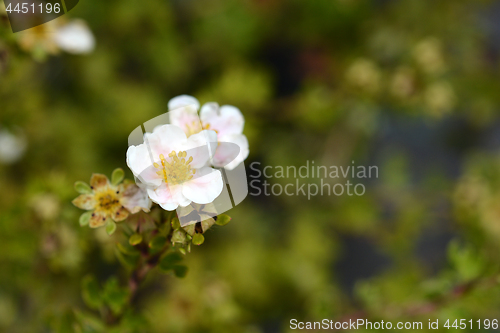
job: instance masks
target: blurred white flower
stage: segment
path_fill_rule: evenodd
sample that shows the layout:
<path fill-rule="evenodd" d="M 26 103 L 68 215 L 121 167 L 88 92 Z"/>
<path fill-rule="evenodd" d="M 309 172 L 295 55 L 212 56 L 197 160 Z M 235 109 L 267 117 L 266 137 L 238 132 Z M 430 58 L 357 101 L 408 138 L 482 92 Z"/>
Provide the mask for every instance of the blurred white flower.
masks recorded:
<path fill-rule="evenodd" d="M 452 87 L 448 82 L 435 82 L 427 88 L 424 94 L 424 100 L 428 108 L 429 113 L 433 116 L 439 117 L 446 113 L 450 112 L 456 104 L 456 96 Z"/>
<path fill-rule="evenodd" d="M 396 72 L 392 78 L 390 89 L 391 92 L 394 96 L 402 99 L 410 97 L 415 91 L 415 79 L 414 72 L 411 68 L 407 67 L 399 67 Z"/>
<path fill-rule="evenodd" d="M 0 128 L 0 163 L 6 164 L 10 164 L 15 162 L 19 160 L 24 154 L 27 146 L 27 142 L 24 136 L 20 133 L 15 134 L 10 132 L 9 130 Z"/>
<path fill-rule="evenodd" d="M 49 54 L 57 54 L 60 50 L 73 54 L 86 54 L 92 52 L 95 46 L 95 39 L 91 31 L 85 22 L 81 19 L 77 19 L 67 22 L 62 19 L 56 19 L 40 25 L 17 33 L 20 46 L 26 51 L 35 52 L 43 52 Z"/>
<path fill-rule="evenodd" d="M 352 65 L 348 68 L 346 76 L 347 80 L 353 85 L 359 88 L 367 91 L 373 93 L 377 92 L 380 88 L 381 74 L 380 70 L 376 64 L 376 63 L 371 60 L 362 58 L 354 61 Z"/>
<path fill-rule="evenodd" d="M 212 202 L 222 193 L 223 185 L 221 172 L 206 166 L 211 156 L 208 144 L 216 141 L 216 132 L 204 130 L 192 135 L 188 138 L 182 129 L 173 125 L 163 125 L 155 128 L 152 133 L 146 133 L 144 137 L 145 143 L 135 146 L 129 146 L 127 153 L 127 164 L 132 171 L 147 187 L 148 194 L 152 201 L 157 202 L 164 210 L 176 210 L 179 206 L 185 207 L 192 203 L 207 204 Z"/>
<path fill-rule="evenodd" d="M 413 51 L 413 55 L 418 64 L 422 67 L 423 70 L 429 74 L 436 74 L 444 70 L 444 61 L 442 55 L 442 48 L 441 43 L 436 37 L 430 37 L 417 43 Z"/>
<path fill-rule="evenodd" d="M 168 106 L 170 113 L 170 119 L 171 123 L 183 129 L 187 136 L 200 132 L 202 129 L 209 130 L 214 130 L 217 134 L 217 140 L 219 143 L 224 142 L 236 144 L 239 148 L 237 157 L 230 145 L 221 145 L 219 144 L 213 157 L 212 162 L 215 167 L 223 167 L 231 171 L 247 158 L 249 154 L 249 147 L 247 137 L 243 134 L 244 122 L 244 118 L 240 110 L 234 106 L 226 105 L 220 106 L 214 102 L 207 103 L 202 106 L 199 117 L 197 113 L 200 105 L 197 99 L 191 96 L 186 95 L 182 95 L 174 98 L 169 101 Z"/>

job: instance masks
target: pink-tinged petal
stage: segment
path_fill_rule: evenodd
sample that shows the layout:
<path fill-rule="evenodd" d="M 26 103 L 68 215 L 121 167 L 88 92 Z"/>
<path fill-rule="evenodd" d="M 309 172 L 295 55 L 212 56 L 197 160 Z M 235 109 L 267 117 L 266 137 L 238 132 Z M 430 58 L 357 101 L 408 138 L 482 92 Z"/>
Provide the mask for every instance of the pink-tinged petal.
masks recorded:
<path fill-rule="evenodd" d="M 92 228 L 97 228 L 102 226 L 105 225 L 107 218 L 104 214 L 96 212 L 94 212 L 91 217 L 89 221 L 89 226 Z"/>
<path fill-rule="evenodd" d="M 233 106 L 225 105 L 216 110 L 216 103 L 207 103 L 202 108 L 200 115 L 202 122 L 206 128 L 217 131 L 218 137 L 220 137 L 232 134 L 240 134 L 243 132 L 244 122 L 244 118 L 240 110 Z"/>
<path fill-rule="evenodd" d="M 172 211 L 177 209 L 179 205 L 175 203 L 166 203 L 162 204 L 159 204 L 161 208 L 168 211 Z"/>
<path fill-rule="evenodd" d="M 159 158 L 159 155 L 162 154 L 166 157 L 173 151 L 178 151 L 182 145 L 187 139 L 187 137 L 183 130 L 179 127 L 174 125 L 167 124 L 156 127 L 152 133 L 145 136 L 146 143 L 149 145 L 153 159 L 158 162 Z"/>
<path fill-rule="evenodd" d="M 185 132 L 187 136 L 200 132 L 202 129 L 202 124 L 197 112 L 197 108 L 190 106 L 183 106 L 185 107 L 178 108 L 169 112 L 170 123 L 181 128 Z"/>
<path fill-rule="evenodd" d="M 217 148 L 213 161 L 214 166 L 219 167 L 223 167 L 229 170 L 231 170 L 235 168 L 247 158 L 249 154 L 249 148 L 248 141 L 245 135 L 240 134 L 238 135 L 228 135 L 220 139 L 221 144 Z M 225 143 L 229 143 L 237 145 L 239 149 L 237 156 L 235 156 L 235 150 L 233 145 L 223 144 Z"/>
<path fill-rule="evenodd" d="M 94 198 L 94 195 L 88 194 L 81 194 L 71 202 L 77 207 L 81 209 L 87 210 L 91 210 L 95 208 L 96 202 Z"/>
<path fill-rule="evenodd" d="M 157 203 L 163 207 L 176 207 L 170 210 L 176 209 L 180 205 L 187 205 L 191 202 L 182 194 L 182 186 L 178 185 L 168 186 L 168 184 L 162 184 L 161 186 L 155 189 L 147 189 L 149 197 L 150 195 L 151 200 Z"/>
<path fill-rule="evenodd" d="M 158 186 L 162 183 L 162 178 L 158 175 L 156 173 L 157 170 L 153 167 L 153 161 L 151 160 L 151 156 L 147 147 L 145 144 L 142 144 L 137 146 L 130 146 L 127 151 L 127 164 L 135 176 L 139 178 L 142 182 L 148 185 L 154 186 Z"/>
<path fill-rule="evenodd" d="M 189 181 L 183 184 L 183 189 L 182 191 L 185 197 L 194 202 L 200 204 L 207 204 L 212 202 L 219 196 L 223 189 L 223 182 L 221 172 L 217 170 L 208 167 L 204 167 L 196 171 L 198 175 Z"/>
<path fill-rule="evenodd" d="M 90 185 L 93 190 L 97 190 L 103 187 L 105 187 L 109 185 L 109 183 L 108 179 L 105 175 L 101 174 L 92 174 L 90 182 Z"/>
<path fill-rule="evenodd" d="M 128 210 L 123 207 L 121 207 L 114 211 L 111 217 L 115 222 L 119 222 L 125 220 L 129 215 L 129 214 Z"/>
<path fill-rule="evenodd" d="M 152 203 L 148 196 L 147 191 L 143 190 L 134 184 L 123 185 L 123 194 L 121 202 L 125 208 L 133 214 L 138 213 L 141 209 L 146 212 L 149 212 L 151 207 Z"/>
<path fill-rule="evenodd" d="M 183 150 L 187 152 L 186 160 L 193 156 L 192 162 L 190 163 L 191 167 L 197 169 L 205 166 L 210 158 L 214 153 L 217 146 L 217 135 L 214 131 L 208 130 L 204 130 L 199 133 L 190 136 L 186 142 L 183 146 Z"/>
<path fill-rule="evenodd" d="M 198 110 L 200 105 L 198 101 L 195 97 L 188 95 L 181 95 L 171 99 L 168 103 L 168 109 L 170 110 L 174 110 L 183 107 L 187 106 L 191 106 Z"/>

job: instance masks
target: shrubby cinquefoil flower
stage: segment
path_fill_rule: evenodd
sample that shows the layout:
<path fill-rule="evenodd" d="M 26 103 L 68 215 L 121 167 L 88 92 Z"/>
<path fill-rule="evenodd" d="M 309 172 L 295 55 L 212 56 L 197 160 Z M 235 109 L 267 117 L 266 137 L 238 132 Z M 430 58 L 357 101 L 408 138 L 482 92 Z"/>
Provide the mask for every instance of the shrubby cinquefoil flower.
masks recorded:
<path fill-rule="evenodd" d="M 128 217 L 130 213 L 134 214 L 142 210 L 149 212 L 151 206 L 151 202 L 146 193 L 135 184 L 126 182 L 119 184 L 117 182 L 111 183 L 105 175 L 101 174 L 93 174 L 90 181 L 90 188 L 82 190 L 82 194 L 71 202 L 79 208 L 90 211 L 88 214 L 89 220 L 84 223 L 88 222 L 91 228 L 103 226 L 109 218 L 116 222 L 123 221 Z M 86 184 L 80 182 L 81 187 L 85 187 Z"/>
<path fill-rule="evenodd" d="M 239 148 L 239 152 L 235 159 L 233 150 L 220 145 L 217 148 L 212 160 L 214 167 L 224 167 L 229 170 L 232 170 L 248 157 L 249 151 L 248 141 L 246 137 L 243 133 L 244 123 L 244 117 L 238 108 L 228 105 L 224 105 L 220 107 L 217 103 L 211 102 L 204 104 L 201 108 L 199 118 L 198 113 L 200 105 L 197 99 L 191 96 L 185 95 L 181 95 L 170 100 L 168 104 L 170 119 L 171 123 L 183 129 L 188 137 L 203 130 L 214 130 L 217 134 L 217 138 L 218 142 L 227 142 L 236 144 Z"/>
<path fill-rule="evenodd" d="M 223 187 L 221 171 L 206 166 L 211 156 L 208 144 L 217 142 L 216 132 L 208 130 L 203 130 L 188 137 L 181 128 L 173 125 L 162 125 L 155 128 L 152 133 L 145 133 L 144 138 L 145 143 L 135 146 L 129 146 L 127 153 L 127 164 L 132 171 L 147 187 L 147 191 L 151 199 L 166 210 L 175 210 L 178 206 L 185 207 L 193 202 L 200 204 L 206 204 L 214 201 L 221 194 Z"/>

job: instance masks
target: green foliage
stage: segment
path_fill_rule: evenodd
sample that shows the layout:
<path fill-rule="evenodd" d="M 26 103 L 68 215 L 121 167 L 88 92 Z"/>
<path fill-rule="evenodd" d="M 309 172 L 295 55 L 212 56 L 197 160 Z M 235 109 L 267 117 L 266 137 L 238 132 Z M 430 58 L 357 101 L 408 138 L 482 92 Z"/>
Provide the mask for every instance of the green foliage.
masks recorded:
<path fill-rule="evenodd" d="M 76 183 L 75 181 L 74 187 L 77 192 L 83 194 L 88 194 L 92 192 L 91 186 L 82 181 L 77 181 Z"/>
<path fill-rule="evenodd" d="M 112 172 L 111 183 L 116 186 L 117 185 L 123 181 L 125 174 L 122 168 L 117 168 Z"/>
<path fill-rule="evenodd" d="M 231 217 L 225 214 L 221 214 L 219 215 L 218 215 L 216 220 L 215 221 L 216 224 L 220 226 L 223 226 L 227 224 L 231 221 Z"/>
<path fill-rule="evenodd" d="M 143 240 L 143 238 L 141 234 L 134 233 L 136 234 L 131 235 L 129 239 L 129 244 L 133 246 L 136 245 L 140 244 Z"/>
<path fill-rule="evenodd" d="M 93 212 L 91 211 L 89 211 L 84 213 L 80 216 L 79 221 L 80 226 L 84 227 L 84 226 L 88 225 L 90 218 L 91 217 Z"/>

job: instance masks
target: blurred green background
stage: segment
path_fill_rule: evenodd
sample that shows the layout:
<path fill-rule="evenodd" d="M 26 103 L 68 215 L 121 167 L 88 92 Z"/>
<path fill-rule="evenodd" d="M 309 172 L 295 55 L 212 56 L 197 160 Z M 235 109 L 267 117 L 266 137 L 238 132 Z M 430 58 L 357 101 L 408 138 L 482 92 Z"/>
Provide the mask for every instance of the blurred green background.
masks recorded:
<path fill-rule="evenodd" d="M 204 244 L 185 257 L 190 270 L 185 280 L 152 272 L 135 301 L 135 312 L 147 320 L 137 332 L 288 332 L 290 318 L 302 321 L 360 318 L 398 322 L 456 319 L 500 319 L 500 241 L 500 66 L 500 2 L 471 0 L 314 0 L 101 1 L 83 0 L 68 16 L 86 20 L 97 40 L 95 52 L 84 56 L 60 54 L 39 62 L 19 47 L 4 17 L 0 22 L 0 127 L 25 139 L 27 151 L 14 163 L 0 162 L 0 332 L 70 332 L 73 313 L 92 313 L 81 300 L 81 279 L 90 272 L 103 281 L 117 272 L 126 282 L 126 273 L 114 256 L 115 237 L 106 236 L 105 231 L 78 227 L 79 210 L 71 204 L 75 180 L 88 180 L 92 172 L 109 174 L 117 166 L 126 169 L 127 134 L 145 121 L 166 112 L 168 99 L 184 93 L 196 96 L 200 101 L 239 106 L 246 119 L 244 132 L 251 146 L 246 166 L 255 161 L 265 165 L 304 165 L 308 159 L 319 165 L 378 165 L 380 177 L 363 182 L 367 188 L 365 196 L 318 196 L 308 200 L 303 196 L 251 196 L 229 213 L 233 219 L 227 227 L 210 229 Z M 271 179 L 272 183 L 291 180 Z"/>

